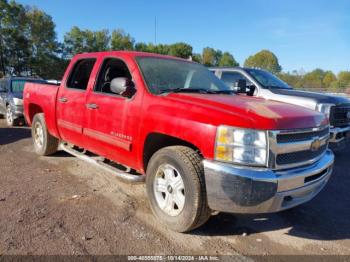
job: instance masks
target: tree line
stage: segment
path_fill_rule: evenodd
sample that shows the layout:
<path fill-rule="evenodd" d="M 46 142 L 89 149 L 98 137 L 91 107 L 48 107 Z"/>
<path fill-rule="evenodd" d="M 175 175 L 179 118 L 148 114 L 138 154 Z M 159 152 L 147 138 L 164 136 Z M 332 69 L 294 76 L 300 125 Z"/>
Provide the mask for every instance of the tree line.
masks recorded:
<path fill-rule="evenodd" d="M 317 68 L 312 71 L 307 73 L 294 71 L 293 72 L 281 73 L 278 74 L 279 77 L 290 85 L 297 88 L 304 88 L 325 89 L 330 89 L 334 91 L 343 91 L 350 88 L 350 71 L 341 71 L 336 75 L 331 71 L 327 71 Z"/>
<path fill-rule="evenodd" d="M 225 67 L 240 66 L 231 53 L 210 47 L 204 48 L 201 53 L 194 52 L 192 46 L 184 42 L 180 42 L 172 44 L 159 44 L 136 42 L 132 36 L 121 29 L 117 29 L 110 31 L 105 29 L 95 31 L 80 28 L 75 26 L 64 35 L 64 40 L 61 44 L 57 39 L 54 23 L 51 16 L 36 7 L 24 6 L 14 1 L 0 0 L 0 9 L 1 13 L 0 20 L 0 75 L 17 75 L 36 76 L 48 79 L 60 79 L 71 57 L 78 53 L 114 50 L 131 50 L 156 53 L 174 56 L 192 60 L 201 63 L 206 66 L 221 66 Z M 316 69 L 311 72 L 283 72 L 276 55 L 268 50 L 263 50 L 245 59 L 244 66 L 264 69 L 276 74 L 286 82 L 295 87 L 343 89 L 350 86 L 350 71 L 343 71 L 336 75 L 332 72 Z"/>

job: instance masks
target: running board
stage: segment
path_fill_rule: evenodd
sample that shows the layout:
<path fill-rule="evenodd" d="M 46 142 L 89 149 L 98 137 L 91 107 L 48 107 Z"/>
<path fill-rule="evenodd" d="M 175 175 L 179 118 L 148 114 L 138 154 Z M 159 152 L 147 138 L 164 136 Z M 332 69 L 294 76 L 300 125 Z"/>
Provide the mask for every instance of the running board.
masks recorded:
<path fill-rule="evenodd" d="M 114 167 L 105 163 L 100 159 L 95 159 L 92 157 L 88 156 L 82 152 L 80 152 L 68 146 L 67 144 L 61 143 L 59 146 L 59 150 L 62 150 L 80 159 L 96 166 L 110 173 L 125 182 L 132 183 L 141 183 L 145 181 L 145 176 L 143 175 L 138 175 L 132 174 Z M 127 170 L 131 170 L 128 167 Z"/>

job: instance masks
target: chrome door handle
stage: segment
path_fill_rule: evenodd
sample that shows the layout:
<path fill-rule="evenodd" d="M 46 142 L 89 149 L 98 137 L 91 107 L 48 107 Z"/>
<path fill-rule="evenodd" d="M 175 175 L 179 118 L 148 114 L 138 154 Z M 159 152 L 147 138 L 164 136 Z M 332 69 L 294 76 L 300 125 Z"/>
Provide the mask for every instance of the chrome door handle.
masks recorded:
<path fill-rule="evenodd" d="M 89 109 L 98 109 L 98 105 L 96 104 L 92 104 L 94 103 L 90 104 L 86 104 L 86 107 Z"/>
<path fill-rule="evenodd" d="M 68 99 L 66 97 L 62 97 L 58 99 L 60 101 L 58 102 L 64 103 L 68 102 Z"/>

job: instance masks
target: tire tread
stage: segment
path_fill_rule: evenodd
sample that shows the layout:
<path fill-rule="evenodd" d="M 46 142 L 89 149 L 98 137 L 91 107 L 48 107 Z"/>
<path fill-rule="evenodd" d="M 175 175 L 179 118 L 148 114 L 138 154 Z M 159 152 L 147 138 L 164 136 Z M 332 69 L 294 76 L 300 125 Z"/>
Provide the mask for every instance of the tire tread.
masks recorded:
<path fill-rule="evenodd" d="M 204 169 L 200 155 L 195 151 L 191 148 L 183 146 L 173 146 L 175 150 L 187 165 L 192 165 L 194 168 L 199 180 L 201 189 L 200 188 L 201 196 L 201 207 L 193 224 L 188 230 L 189 231 L 199 227 L 205 223 L 209 219 L 210 215 L 210 211 L 208 207 L 207 200 L 206 188 L 204 174 Z"/>
<path fill-rule="evenodd" d="M 39 113 L 35 115 L 33 119 L 33 126 L 36 121 L 40 121 L 46 134 L 46 139 L 44 149 L 42 152 L 39 152 L 40 155 L 46 156 L 51 155 L 57 152 L 58 144 L 59 144 L 59 140 L 55 137 L 50 134 L 47 128 L 44 115 L 43 113 Z"/>
<path fill-rule="evenodd" d="M 186 178 L 192 186 L 191 190 L 194 190 L 194 194 L 188 191 L 191 196 L 191 202 L 196 205 L 192 207 L 192 212 L 187 215 L 178 218 L 178 223 L 174 221 L 169 220 L 165 217 L 163 223 L 165 224 L 173 230 L 177 232 L 187 232 L 199 227 L 205 223 L 209 218 L 211 214 L 207 203 L 206 186 L 205 184 L 204 169 L 202 162 L 202 157 L 194 149 L 184 146 L 177 145 L 165 147 L 157 151 L 152 157 L 147 168 L 146 185 L 148 194 L 150 198 L 151 207 L 156 216 L 158 216 L 162 221 L 164 215 L 155 204 L 152 192 L 153 191 L 152 187 L 154 174 L 157 168 L 154 164 L 165 156 L 176 159 L 187 171 Z"/>

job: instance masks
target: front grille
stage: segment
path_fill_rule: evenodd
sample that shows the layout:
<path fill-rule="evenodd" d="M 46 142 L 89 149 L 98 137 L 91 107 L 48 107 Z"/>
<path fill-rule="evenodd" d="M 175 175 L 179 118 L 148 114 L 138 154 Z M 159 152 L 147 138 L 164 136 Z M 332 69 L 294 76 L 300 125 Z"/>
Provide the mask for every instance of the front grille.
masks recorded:
<path fill-rule="evenodd" d="M 329 128 L 325 128 L 325 129 L 317 131 L 313 131 L 301 133 L 295 133 L 281 134 L 277 135 L 277 143 L 290 143 L 303 141 L 312 139 L 315 137 L 323 137 L 329 134 Z"/>
<path fill-rule="evenodd" d="M 301 166 L 315 162 L 324 154 L 328 147 L 329 131 L 329 126 L 309 129 L 303 130 L 298 129 L 296 130 L 290 130 L 272 131 L 270 135 L 270 163 L 274 169 L 284 169 Z M 315 151 L 314 151 L 317 147 L 317 143 L 319 143 L 319 148 Z"/>
<path fill-rule="evenodd" d="M 327 144 L 323 146 L 318 150 L 316 151 L 307 150 L 277 155 L 276 162 L 278 165 L 283 165 L 294 164 L 314 159 L 318 157 L 324 153 L 327 148 Z"/>
<path fill-rule="evenodd" d="M 344 105 L 340 105 L 332 107 L 330 117 L 330 122 L 332 126 L 337 127 L 341 127 L 346 126 L 350 124 L 350 118 L 348 118 L 348 114 L 350 111 L 350 104 L 346 104 Z"/>

